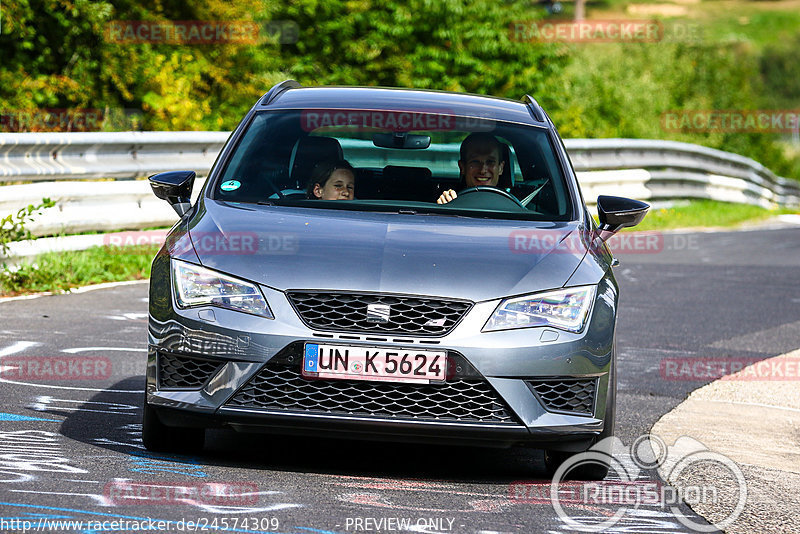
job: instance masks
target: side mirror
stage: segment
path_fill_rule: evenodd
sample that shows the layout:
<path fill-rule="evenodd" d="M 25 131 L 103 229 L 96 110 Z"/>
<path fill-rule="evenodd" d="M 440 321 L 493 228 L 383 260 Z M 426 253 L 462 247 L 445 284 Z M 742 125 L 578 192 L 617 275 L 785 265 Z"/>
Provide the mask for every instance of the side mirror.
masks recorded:
<path fill-rule="evenodd" d="M 157 174 L 149 177 L 149 181 L 154 194 L 159 198 L 167 201 L 177 213 L 181 217 L 188 212 L 191 207 L 191 194 L 196 174 L 194 171 L 172 171 Z"/>
<path fill-rule="evenodd" d="M 622 228 L 635 226 L 642 221 L 650 207 L 647 203 L 627 198 L 601 195 L 597 201 L 598 214 L 600 223 L 599 229 L 601 239 L 604 241 Z"/>

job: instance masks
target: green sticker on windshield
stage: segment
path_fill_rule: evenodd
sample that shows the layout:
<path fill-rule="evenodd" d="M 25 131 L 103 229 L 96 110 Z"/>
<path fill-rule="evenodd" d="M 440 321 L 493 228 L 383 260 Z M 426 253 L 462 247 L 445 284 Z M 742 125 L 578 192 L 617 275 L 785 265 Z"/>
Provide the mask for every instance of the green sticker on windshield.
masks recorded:
<path fill-rule="evenodd" d="M 238 181 L 234 180 L 230 180 L 225 182 L 221 184 L 220 189 L 224 191 L 233 191 L 241 187 L 241 183 Z"/>

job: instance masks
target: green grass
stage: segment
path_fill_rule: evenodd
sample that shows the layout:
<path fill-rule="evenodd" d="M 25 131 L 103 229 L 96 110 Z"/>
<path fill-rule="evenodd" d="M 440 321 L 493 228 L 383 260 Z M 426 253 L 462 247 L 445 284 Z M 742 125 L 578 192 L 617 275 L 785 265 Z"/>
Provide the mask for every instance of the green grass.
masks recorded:
<path fill-rule="evenodd" d="M 0 269 L 0 296 L 11 296 L 25 293 L 46 292 L 60 292 L 76 287 L 106 282 L 123 281 L 149 278 L 152 259 L 160 247 L 156 245 L 124 247 L 95 247 L 82 251 L 72 251 L 45 253 L 32 260 L 24 260 L 16 271 L 6 268 Z"/>
<path fill-rule="evenodd" d="M 795 35 L 800 24 L 800 13 L 791 11 L 774 11 L 760 10 L 756 2 L 754 6 L 746 6 L 733 12 L 721 13 L 707 12 L 706 17 L 701 20 L 705 33 L 704 37 L 713 42 L 747 41 L 760 49 L 783 38 L 789 38 Z"/>
<path fill-rule="evenodd" d="M 587 19 L 599 19 L 615 17 L 632 18 L 642 18 L 641 16 L 627 13 L 627 7 L 632 4 L 656 4 L 680 6 L 686 9 L 686 15 L 678 17 L 662 17 L 665 23 L 686 22 L 699 24 L 702 39 L 708 42 L 748 41 L 759 50 L 766 45 L 796 34 L 800 23 L 800 7 L 796 1 L 771 2 L 765 3 L 749 0 L 702 1 L 694 3 L 673 2 L 669 0 L 607 0 L 591 1 L 587 2 Z M 566 4 L 570 17 L 573 12 L 571 4 Z"/>
<path fill-rule="evenodd" d="M 663 209 L 651 209 L 646 216 L 642 223 L 631 230 L 635 231 L 706 227 L 733 227 L 746 222 L 756 222 L 768 219 L 777 215 L 789 213 L 797 213 L 797 210 L 784 209 L 770 210 L 756 206 L 706 200 L 693 200 L 687 205 L 681 205 Z"/>

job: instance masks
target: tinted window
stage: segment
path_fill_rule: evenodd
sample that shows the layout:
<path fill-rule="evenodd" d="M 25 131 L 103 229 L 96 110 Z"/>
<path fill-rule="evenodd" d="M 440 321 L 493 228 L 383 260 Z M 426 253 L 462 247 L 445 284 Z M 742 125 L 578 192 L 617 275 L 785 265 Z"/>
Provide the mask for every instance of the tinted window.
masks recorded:
<path fill-rule="evenodd" d="M 392 211 L 405 209 L 452 215 L 563 221 L 572 219 L 572 204 L 562 171 L 546 130 L 537 127 L 442 114 L 347 110 L 294 110 L 258 113 L 252 120 L 211 193 L 212 198 L 233 202 L 264 203 L 319 208 Z M 461 143 L 467 136 L 477 132 L 496 141 L 501 161 L 493 162 L 494 156 L 461 164 L 484 168 L 495 164 L 498 192 L 483 192 L 463 194 L 450 204 L 436 204 L 441 192 L 451 189 L 458 192 L 465 188 L 465 180 L 459 166 Z M 306 192 L 316 167 L 343 158 L 353 167 L 355 197 L 351 200 L 316 200 Z"/>

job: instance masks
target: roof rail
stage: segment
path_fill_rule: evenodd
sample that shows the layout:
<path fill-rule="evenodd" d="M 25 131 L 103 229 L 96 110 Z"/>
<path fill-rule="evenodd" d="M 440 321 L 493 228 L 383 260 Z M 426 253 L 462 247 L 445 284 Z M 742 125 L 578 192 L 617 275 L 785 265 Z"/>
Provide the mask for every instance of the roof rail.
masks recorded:
<path fill-rule="evenodd" d="M 545 115 L 544 111 L 535 98 L 527 94 L 521 99 L 527 106 L 533 118 L 539 122 L 546 122 Z"/>
<path fill-rule="evenodd" d="M 264 106 L 271 104 L 280 94 L 289 89 L 303 87 L 297 81 L 289 79 L 276 84 L 267 92 L 259 103 Z"/>

